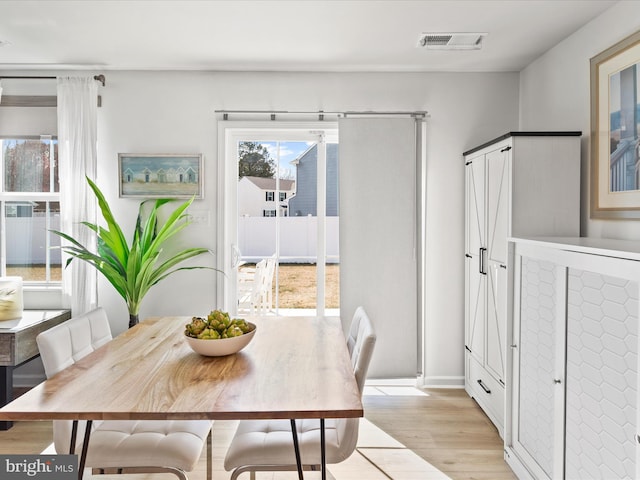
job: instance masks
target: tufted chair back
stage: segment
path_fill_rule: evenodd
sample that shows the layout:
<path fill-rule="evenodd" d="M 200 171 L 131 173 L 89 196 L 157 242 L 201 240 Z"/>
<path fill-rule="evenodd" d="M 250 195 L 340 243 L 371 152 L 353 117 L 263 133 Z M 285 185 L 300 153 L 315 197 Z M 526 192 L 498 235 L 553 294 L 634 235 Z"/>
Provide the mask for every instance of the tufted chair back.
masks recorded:
<path fill-rule="evenodd" d="M 38 335 L 36 339 L 47 377 L 48 379 L 60 371 L 66 368 L 111 340 L 112 336 L 107 316 L 102 307 L 58 325 Z"/>
<path fill-rule="evenodd" d="M 36 340 L 47 378 L 50 378 L 59 372 L 75 363 L 79 360 L 111 340 L 112 336 L 107 316 L 103 308 L 98 308 L 85 314 L 73 318 L 41 333 L 37 336 Z M 72 422 L 65 420 L 55 420 L 53 424 L 54 445 L 58 453 L 67 453 L 71 436 Z M 79 422 L 78 433 L 78 441 L 82 438 L 86 422 Z"/>
<path fill-rule="evenodd" d="M 372 324 L 363 307 L 359 306 L 355 312 L 350 327 L 347 338 L 347 345 L 348 349 L 354 369 L 354 373 L 361 395 L 363 390 L 371 358 L 372 357 L 376 339 Z"/>

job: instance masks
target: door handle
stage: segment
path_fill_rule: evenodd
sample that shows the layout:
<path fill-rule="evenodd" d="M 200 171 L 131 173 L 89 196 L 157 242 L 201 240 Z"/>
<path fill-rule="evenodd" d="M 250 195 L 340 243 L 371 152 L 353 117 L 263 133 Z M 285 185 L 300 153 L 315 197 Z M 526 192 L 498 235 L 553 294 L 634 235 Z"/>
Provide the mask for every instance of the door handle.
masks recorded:
<path fill-rule="evenodd" d="M 483 247 L 479 247 L 479 273 L 483 275 L 487 275 L 485 268 L 485 253 L 487 249 Z"/>
<path fill-rule="evenodd" d="M 232 254 L 231 263 L 232 263 L 231 268 L 234 269 L 238 266 L 239 263 L 241 258 L 241 254 L 240 250 L 238 246 L 234 244 L 231 245 L 231 250 Z"/>
<path fill-rule="evenodd" d="M 491 394 L 491 390 L 488 388 L 486 386 L 482 381 L 481 379 L 478 379 L 477 382 L 481 387 L 487 394 Z"/>

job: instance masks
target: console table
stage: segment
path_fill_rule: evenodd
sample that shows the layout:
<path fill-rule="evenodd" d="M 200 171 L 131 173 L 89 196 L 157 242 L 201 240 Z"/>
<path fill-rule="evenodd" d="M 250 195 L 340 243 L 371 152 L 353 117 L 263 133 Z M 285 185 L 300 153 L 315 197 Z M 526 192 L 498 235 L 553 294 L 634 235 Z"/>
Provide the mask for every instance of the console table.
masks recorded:
<path fill-rule="evenodd" d="M 71 318 L 70 310 L 24 310 L 23 314 L 20 319 L 0 321 L 0 406 L 4 406 L 12 400 L 13 388 L 13 369 L 27 362 L 39 355 L 36 338 L 39 333 L 46 330 Z M 9 421 L 1 421 L 0 430 L 8 430 L 13 424 Z"/>

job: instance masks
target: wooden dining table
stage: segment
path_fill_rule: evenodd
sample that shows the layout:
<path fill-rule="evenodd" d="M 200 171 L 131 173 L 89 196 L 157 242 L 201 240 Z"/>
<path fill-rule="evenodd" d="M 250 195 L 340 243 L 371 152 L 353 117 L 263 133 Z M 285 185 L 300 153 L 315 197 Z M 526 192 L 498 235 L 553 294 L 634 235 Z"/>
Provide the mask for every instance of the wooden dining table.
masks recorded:
<path fill-rule="evenodd" d="M 246 318 L 258 327 L 250 344 L 238 353 L 220 357 L 204 357 L 191 350 L 184 338 L 184 327 L 192 317 L 167 316 L 147 319 L 0 409 L 0 420 L 93 420 L 198 419 L 224 420 L 263 419 L 318 419 L 323 425 L 326 418 L 351 418 L 363 416 L 363 408 L 340 321 L 338 317 L 290 317 L 268 316 Z M 86 448 L 82 448 L 79 477 L 82 473 Z M 302 478 L 301 462 L 297 451 L 299 477 Z M 324 449 L 322 471 L 325 479 Z"/>

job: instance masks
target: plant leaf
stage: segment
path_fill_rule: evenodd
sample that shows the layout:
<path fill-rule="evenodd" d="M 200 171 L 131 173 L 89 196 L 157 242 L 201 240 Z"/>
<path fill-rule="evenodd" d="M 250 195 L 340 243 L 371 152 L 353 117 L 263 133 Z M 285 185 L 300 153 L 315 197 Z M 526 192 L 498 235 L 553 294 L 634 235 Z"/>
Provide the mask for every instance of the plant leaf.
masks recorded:
<path fill-rule="evenodd" d="M 196 197 L 193 197 L 179 205 L 170 215 L 162 226 L 158 229 L 158 214 L 161 207 L 176 200 L 171 198 L 155 200 L 149 212 L 145 214 L 149 200 L 140 202 L 131 247 L 127 242 L 120 226 L 116 221 L 104 196 L 96 184 L 87 177 L 87 181 L 96 196 L 103 218 L 107 228 L 85 221 L 81 223 L 96 234 L 96 253 L 94 254 L 70 235 L 60 231 L 50 230 L 71 244 L 61 247 L 70 257 L 67 261 L 66 265 L 76 258 L 92 265 L 109 281 L 126 302 L 130 314 L 138 314 L 140 303 L 151 287 L 171 274 L 181 270 L 204 269 L 218 270 L 212 267 L 196 266 L 174 268 L 180 263 L 190 258 L 206 253 L 212 253 L 206 248 L 201 247 L 184 249 L 167 257 L 159 264 L 164 246 L 168 240 L 190 224 L 186 211 Z"/>

